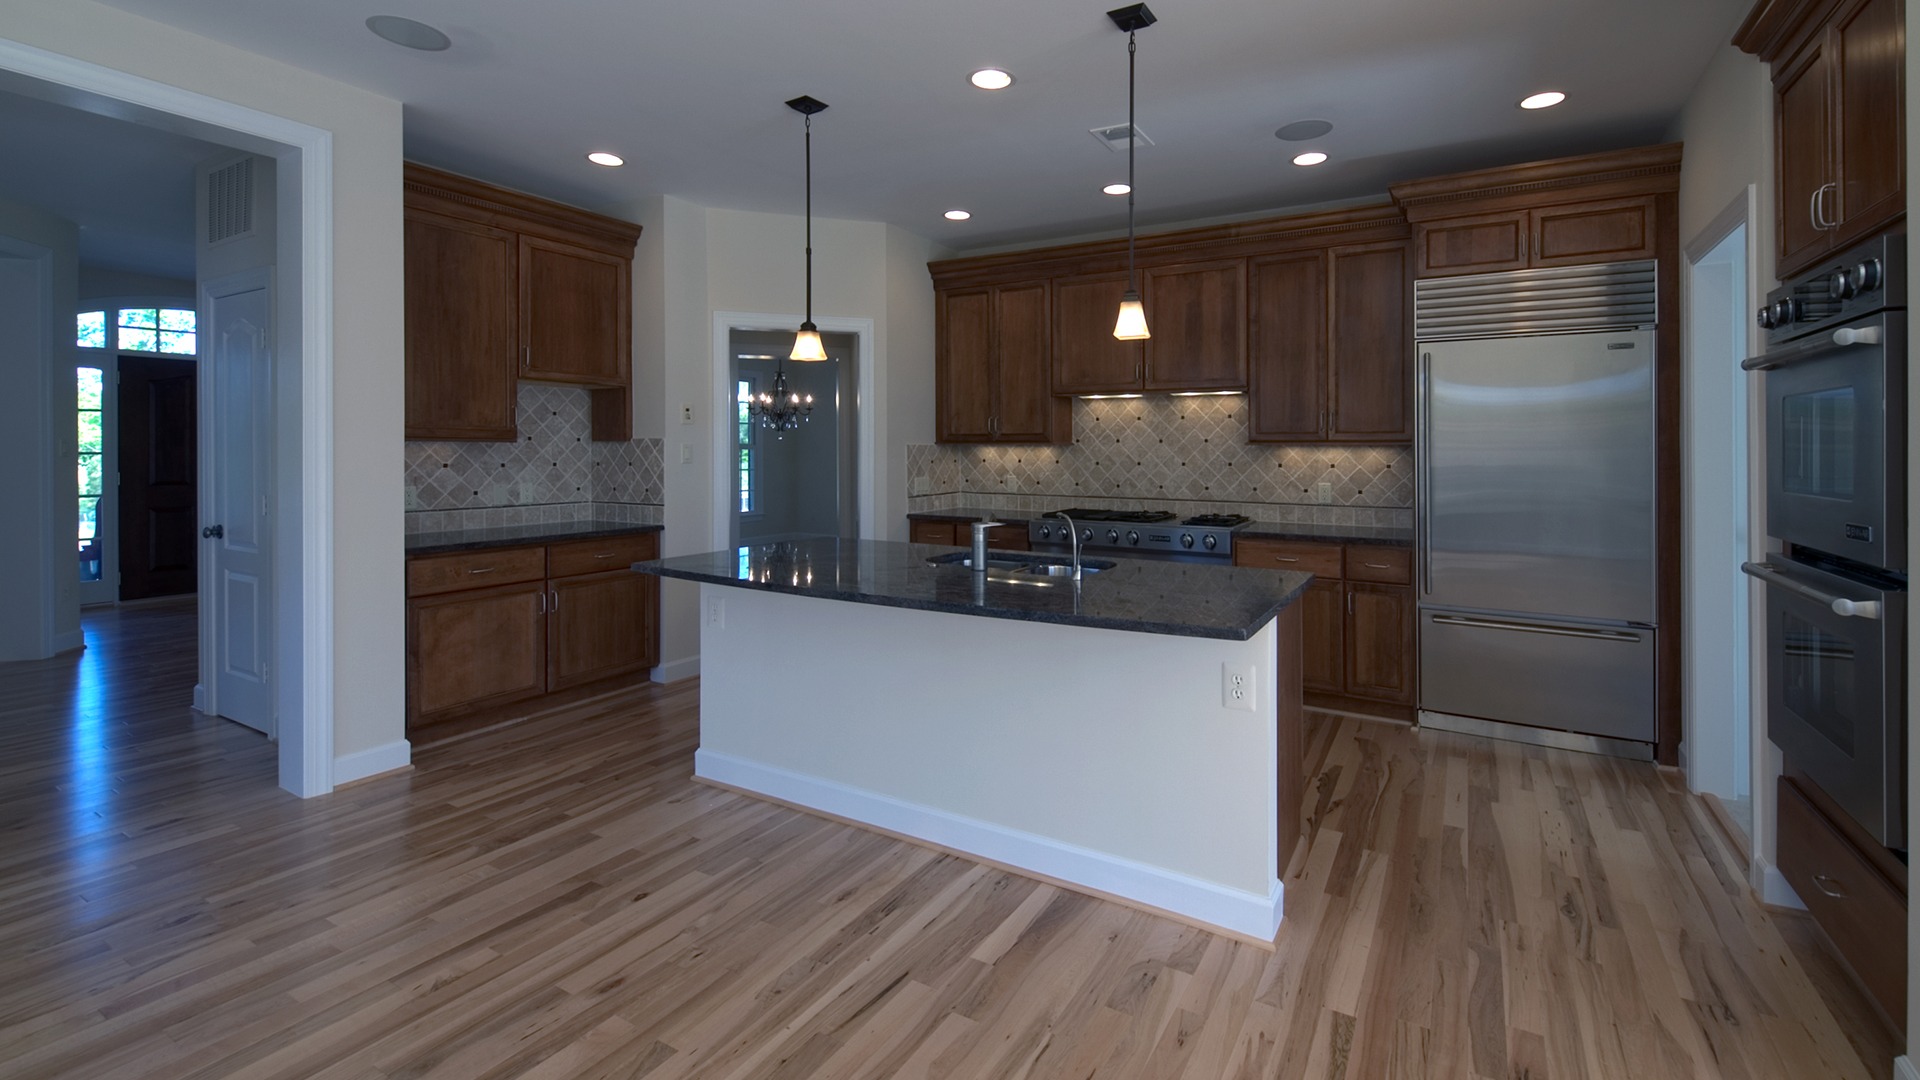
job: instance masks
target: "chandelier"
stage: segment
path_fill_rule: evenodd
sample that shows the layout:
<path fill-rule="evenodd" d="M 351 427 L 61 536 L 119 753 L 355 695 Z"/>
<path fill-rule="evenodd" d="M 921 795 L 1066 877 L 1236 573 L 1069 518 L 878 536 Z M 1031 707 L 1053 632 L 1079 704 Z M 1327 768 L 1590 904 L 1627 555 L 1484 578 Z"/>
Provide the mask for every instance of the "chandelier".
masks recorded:
<path fill-rule="evenodd" d="M 809 418 L 815 400 L 811 394 L 802 395 L 789 389 L 784 370 L 782 366 L 777 368 L 771 390 L 757 395 L 749 401 L 749 413 L 762 429 L 773 431 L 782 438 L 785 432 L 798 429 Z"/>

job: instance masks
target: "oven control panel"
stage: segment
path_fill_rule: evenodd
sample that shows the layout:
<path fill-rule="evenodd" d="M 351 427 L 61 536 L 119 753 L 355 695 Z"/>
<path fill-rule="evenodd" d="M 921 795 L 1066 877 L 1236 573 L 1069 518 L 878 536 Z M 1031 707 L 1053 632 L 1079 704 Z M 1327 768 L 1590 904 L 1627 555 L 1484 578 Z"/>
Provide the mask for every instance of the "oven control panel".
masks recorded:
<path fill-rule="evenodd" d="M 1766 331 L 1769 346 L 1783 342 L 1884 309 L 1905 307 L 1905 232 L 1893 232 L 1866 242 L 1834 258 L 1769 294 L 1768 303 L 1757 311 L 1757 323 Z"/>

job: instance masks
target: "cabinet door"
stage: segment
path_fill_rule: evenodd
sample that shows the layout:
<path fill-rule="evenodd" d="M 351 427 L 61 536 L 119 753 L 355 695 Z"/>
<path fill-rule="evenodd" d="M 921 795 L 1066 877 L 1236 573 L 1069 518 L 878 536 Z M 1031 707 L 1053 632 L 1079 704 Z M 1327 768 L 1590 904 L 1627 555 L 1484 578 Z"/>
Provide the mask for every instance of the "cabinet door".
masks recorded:
<path fill-rule="evenodd" d="M 521 236 L 519 243 L 519 267 L 522 343 L 519 373 L 526 378 L 603 386 L 626 385 L 630 360 L 630 262 L 612 255 L 539 237 Z"/>
<path fill-rule="evenodd" d="M 1237 259 L 1148 269 L 1144 272 L 1148 324 L 1152 335 L 1144 349 L 1145 387 L 1149 390 L 1241 389 L 1247 387 L 1246 308 L 1246 261 Z"/>
<path fill-rule="evenodd" d="M 1027 285 L 1004 286 L 994 290 L 995 387 L 996 402 L 993 432 L 998 441 L 1037 443 L 1060 441 L 1066 437 L 1062 429 L 1069 425 L 1066 402 L 1052 397 L 1048 346 L 1050 337 L 1049 288 L 1044 282 Z"/>
<path fill-rule="evenodd" d="M 461 591 L 413 599 L 408 604 L 408 683 L 410 724 L 423 724 L 483 706 L 503 704 L 539 695 L 547 689 L 547 653 L 544 580 L 486 589 Z"/>
<path fill-rule="evenodd" d="M 554 691 L 648 668 L 650 627 L 648 583 L 659 579 L 623 568 L 606 572 L 549 581 L 549 645 L 547 663 L 548 689 Z"/>
<path fill-rule="evenodd" d="M 404 225 L 405 397 L 405 434 L 408 439 L 515 441 L 518 312 L 515 282 L 516 236 L 511 232 L 409 208 Z"/>
<path fill-rule="evenodd" d="M 1523 210 L 1452 218 L 1417 224 L 1414 230 L 1417 274 L 1421 277 L 1451 276 L 1523 269 L 1528 266 L 1529 215 Z"/>
<path fill-rule="evenodd" d="M 909 520 L 909 539 L 911 543 L 953 545 L 957 542 L 955 538 L 957 529 L 965 529 L 950 522 L 942 521 Z"/>
<path fill-rule="evenodd" d="M 1846 246 L 1877 231 L 1904 213 L 1905 124 L 1903 4 L 1898 0 L 1852 0 L 1834 16 L 1831 38 L 1834 89 L 1839 107 L 1835 143 L 1837 194 L 1831 214 L 1837 221 L 1835 246 Z"/>
<path fill-rule="evenodd" d="M 1249 302 L 1251 335 L 1249 440 L 1321 442 L 1327 434 L 1329 393 L 1327 344 L 1326 255 L 1317 251 L 1253 261 L 1250 266 Z"/>
<path fill-rule="evenodd" d="M 1831 101 L 1828 58 L 1823 37 L 1817 37 L 1775 75 L 1775 92 L 1777 228 L 1779 257 L 1778 277 L 1788 277 L 1815 261 L 1830 247 L 1830 233 L 1816 217 L 1822 208 L 1815 204 L 1824 197 L 1830 211 L 1832 200 L 1823 190 L 1832 178 L 1831 143 Z"/>
<path fill-rule="evenodd" d="M 1345 587 L 1347 599 L 1346 693 L 1400 704 L 1413 704 L 1414 645 L 1411 588 L 1349 582 Z"/>
<path fill-rule="evenodd" d="M 1143 386 L 1143 342 L 1115 340 L 1112 332 L 1127 281 L 1124 273 L 1055 279 L 1053 284 L 1052 393 L 1064 395 L 1139 391 Z"/>
<path fill-rule="evenodd" d="M 1336 694 L 1345 693 L 1347 621 L 1345 615 L 1342 583 L 1338 580 L 1316 579 L 1306 589 L 1301 599 L 1303 652 L 1303 688 Z"/>
<path fill-rule="evenodd" d="M 944 293 L 940 298 L 938 318 L 940 336 L 937 357 L 937 438 L 944 442 L 982 442 L 991 440 L 993 408 L 992 331 L 993 296 L 990 290 Z"/>
<path fill-rule="evenodd" d="M 1656 205 L 1653 197 L 1634 197 L 1536 209 L 1532 213 L 1533 254 L 1532 265 L 1540 267 L 1649 259 L 1657 258 Z"/>
<path fill-rule="evenodd" d="M 1330 441 L 1404 442 L 1412 440 L 1411 409 L 1409 405 L 1412 341 L 1408 320 L 1411 312 L 1406 244 L 1400 242 L 1330 249 L 1331 313 L 1329 336 L 1332 388 Z"/>

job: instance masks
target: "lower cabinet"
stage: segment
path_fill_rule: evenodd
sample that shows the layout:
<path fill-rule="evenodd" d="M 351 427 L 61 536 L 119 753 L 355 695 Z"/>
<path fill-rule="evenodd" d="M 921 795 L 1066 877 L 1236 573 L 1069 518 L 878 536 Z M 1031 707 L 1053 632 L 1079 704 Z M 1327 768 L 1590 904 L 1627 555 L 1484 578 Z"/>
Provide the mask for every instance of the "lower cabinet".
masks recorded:
<path fill-rule="evenodd" d="M 1235 565 L 1310 572 L 1316 575 L 1300 601 L 1303 620 L 1303 690 L 1307 706 L 1410 719 L 1416 698 L 1413 600 L 1411 589 L 1411 552 L 1405 548 L 1366 544 L 1347 544 L 1244 538 L 1235 541 Z"/>
<path fill-rule="evenodd" d="M 1834 801 L 1809 780 L 1783 774 L 1777 783 L 1777 866 L 1836 951 L 1897 1030 L 1905 1027 L 1907 979 L 1907 867 L 1846 816 Z"/>
<path fill-rule="evenodd" d="M 470 717 L 556 692 L 650 669 L 658 663 L 659 578 L 629 571 L 630 563 L 658 557 L 658 535 L 638 534 L 604 539 L 413 558 L 408 564 L 408 730 Z"/>
<path fill-rule="evenodd" d="M 936 520 L 909 518 L 909 541 L 915 543 L 936 544 L 966 547 L 971 546 L 971 523 L 966 521 Z M 1031 551 L 1025 522 L 1012 522 L 989 531 L 989 547 L 995 550 L 1010 551 Z"/>

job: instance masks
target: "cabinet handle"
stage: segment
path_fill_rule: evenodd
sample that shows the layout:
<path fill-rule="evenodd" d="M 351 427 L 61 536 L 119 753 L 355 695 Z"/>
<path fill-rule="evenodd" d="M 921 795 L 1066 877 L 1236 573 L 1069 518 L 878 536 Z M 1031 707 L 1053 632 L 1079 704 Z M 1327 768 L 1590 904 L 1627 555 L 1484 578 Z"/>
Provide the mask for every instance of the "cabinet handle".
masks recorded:
<path fill-rule="evenodd" d="M 557 589 L 549 591 L 550 600 L 549 611 L 556 613 L 559 609 L 559 598 Z"/>
<path fill-rule="evenodd" d="M 1830 876 L 1815 874 L 1812 878 L 1813 884 L 1829 897 L 1844 899 L 1849 895 L 1845 890 L 1842 883 Z"/>
<path fill-rule="evenodd" d="M 530 345 L 523 345 L 522 350 L 522 358 L 521 365 L 522 371 L 530 370 L 531 366 L 530 357 Z"/>
<path fill-rule="evenodd" d="M 477 575 L 495 572 L 495 567 L 489 566 L 487 567 L 469 569 L 467 572 L 470 575 Z"/>
<path fill-rule="evenodd" d="M 1292 557 L 1276 555 L 1273 557 L 1275 561 L 1285 563 L 1296 563 L 1301 560 L 1297 557 Z"/>
<path fill-rule="evenodd" d="M 595 554 L 594 559 L 599 560 L 603 560 L 613 558 L 617 556 L 618 552 L 608 552 L 604 553 Z"/>
<path fill-rule="evenodd" d="M 1347 615 L 1354 615 L 1354 592 L 1348 591 L 1346 598 Z"/>
<path fill-rule="evenodd" d="M 547 595 L 544 591 L 538 594 L 538 606 L 537 613 L 543 615 L 548 612 Z"/>
<path fill-rule="evenodd" d="M 1391 569 L 1391 565 L 1372 562 L 1363 562 L 1363 566 L 1374 569 L 1385 570 Z"/>

